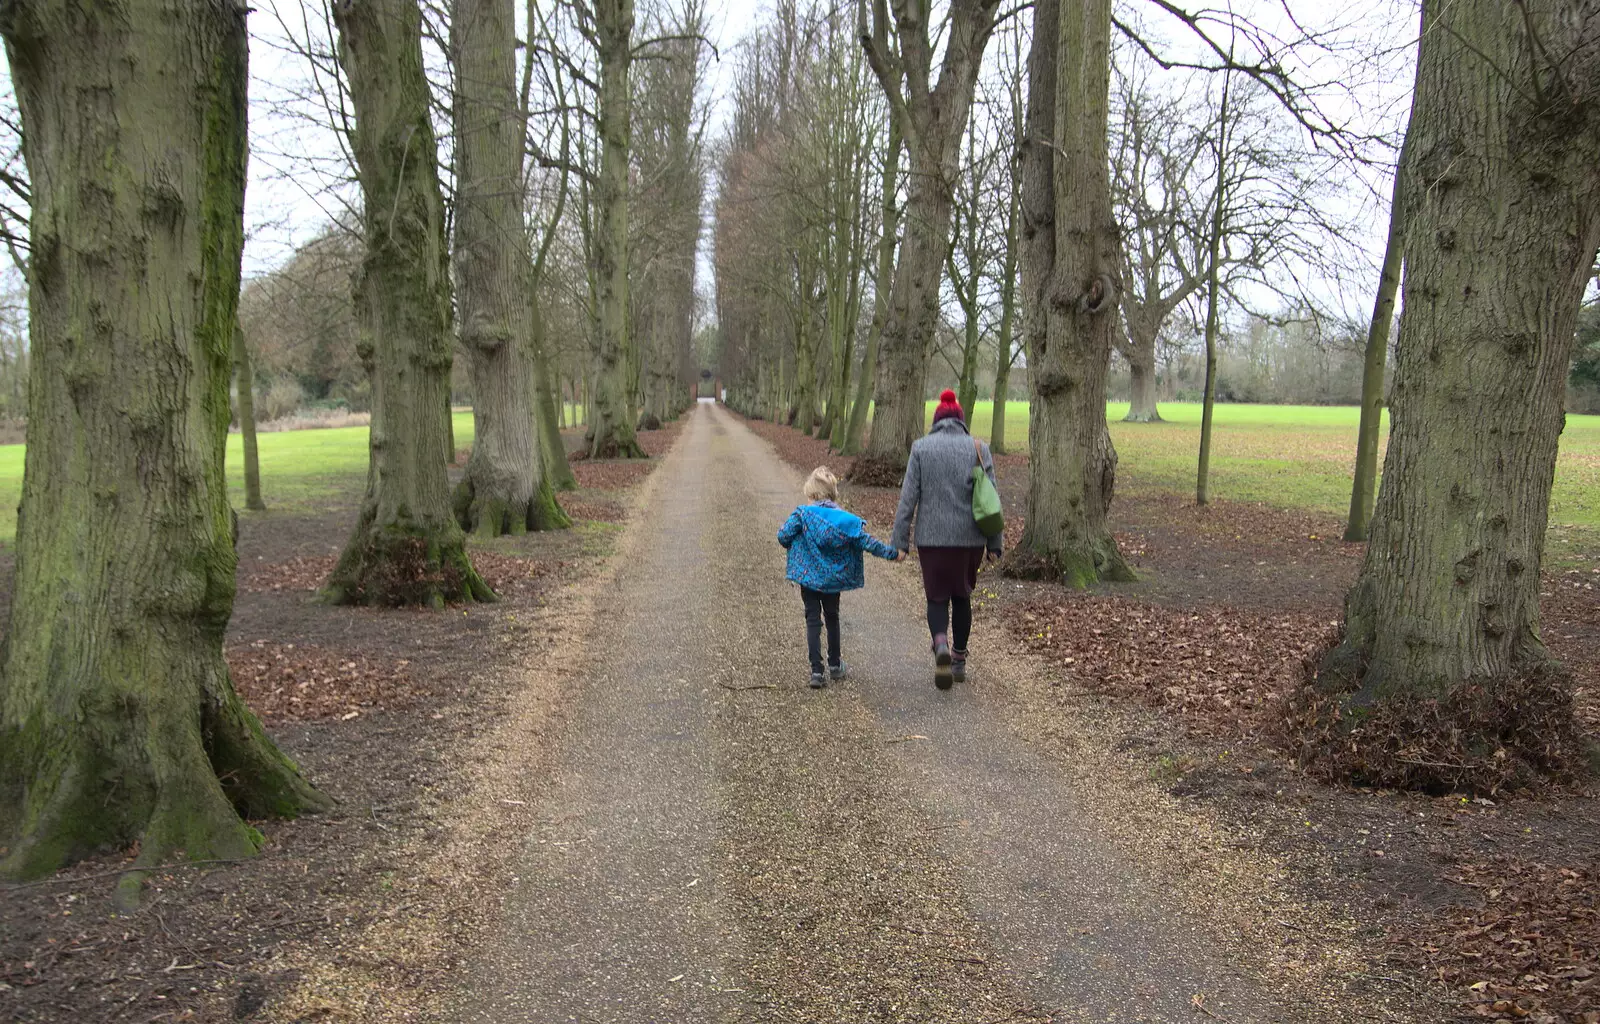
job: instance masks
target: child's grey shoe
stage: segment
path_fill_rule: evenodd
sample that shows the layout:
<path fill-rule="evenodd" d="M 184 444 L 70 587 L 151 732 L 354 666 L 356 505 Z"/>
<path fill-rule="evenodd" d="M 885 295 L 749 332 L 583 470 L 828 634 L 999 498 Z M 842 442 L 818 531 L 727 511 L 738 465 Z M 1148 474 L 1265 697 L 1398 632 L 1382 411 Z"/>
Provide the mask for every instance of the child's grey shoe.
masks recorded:
<path fill-rule="evenodd" d="M 830 678 L 835 681 L 844 680 L 847 676 L 847 668 L 845 664 L 841 662 L 838 666 L 830 666 L 829 673 Z"/>
<path fill-rule="evenodd" d="M 953 681 L 959 683 L 964 683 L 967 678 L 966 672 L 967 656 L 966 651 L 952 650 L 952 659 L 951 670 Z"/>
<path fill-rule="evenodd" d="M 815 689 L 824 688 L 827 683 L 825 675 L 820 672 L 812 672 L 810 678 L 810 688 Z"/>

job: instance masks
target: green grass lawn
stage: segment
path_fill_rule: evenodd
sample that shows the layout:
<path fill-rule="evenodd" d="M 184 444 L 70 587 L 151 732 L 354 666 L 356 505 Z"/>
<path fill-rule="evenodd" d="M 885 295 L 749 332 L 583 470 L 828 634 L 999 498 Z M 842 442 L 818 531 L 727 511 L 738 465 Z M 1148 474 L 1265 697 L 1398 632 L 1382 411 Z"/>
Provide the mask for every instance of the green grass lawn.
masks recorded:
<path fill-rule="evenodd" d="M 361 486 L 368 462 L 367 427 L 298 430 L 258 434 L 258 445 L 263 495 L 270 510 L 309 511 L 321 507 Z M 0 446 L 0 541 L 9 542 L 14 536 L 24 468 L 23 445 Z M 244 504 L 242 438 L 237 433 L 229 435 L 226 462 L 230 500 L 240 509 Z M 457 411 L 453 417 L 457 448 L 469 446 L 475 433 L 471 411 Z"/>
<path fill-rule="evenodd" d="M 1354 407 L 1219 405 L 1216 410 L 1211 493 L 1216 498 L 1315 510 L 1342 517 L 1347 511 L 1358 412 Z M 271 509 L 303 512 L 327 505 L 360 485 L 367 463 L 367 429 L 353 427 L 260 434 L 259 443 L 263 492 Z M 1195 404 L 1165 403 L 1160 408 L 1167 423 L 1123 424 L 1126 404 L 1109 404 L 1108 415 L 1120 459 L 1119 486 L 1124 492 L 1193 494 L 1200 408 Z M 1561 444 L 1551 511 L 1551 554 L 1557 562 L 1572 554 L 1600 549 L 1600 416 L 1569 416 Z M 13 538 L 23 470 L 23 445 L 0 446 L 0 542 Z M 1012 451 L 1026 450 L 1028 421 L 1026 402 L 1008 403 L 1007 432 Z M 241 438 L 230 434 L 227 461 L 230 497 L 237 506 L 243 505 Z M 471 444 L 474 424 L 469 410 L 455 413 L 456 444 L 459 448 Z M 988 437 L 993 405 L 983 401 L 971 413 L 976 435 Z"/>
<path fill-rule="evenodd" d="M 1359 409 L 1350 407 L 1219 404 L 1214 413 L 1211 493 L 1214 498 L 1268 503 L 1275 506 L 1306 508 L 1344 517 L 1348 510 Z M 1119 458 L 1119 486 L 1134 491 L 1168 491 L 1189 495 L 1194 491 L 1201 407 L 1191 403 L 1162 403 L 1159 408 L 1166 422 L 1154 424 L 1123 423 L 1127 403 L 1110 403 L 1107 412 Z M 1573 540 L 1560 536 L 1561 530 L 1600 531 L 1600 416 L 1570 415 L 1562 436 L 1551 508 L 1552 546 Z M 1027 450 L 1028 413 L 1026 401 L 1007 404 L 1007 438 L 1010 451 Z M 971 414 L 976 436 L 988 438 L 993 414 L 992 403 L 980 402 Z M 930 422 L 934 403 L 928 405 Z"/>

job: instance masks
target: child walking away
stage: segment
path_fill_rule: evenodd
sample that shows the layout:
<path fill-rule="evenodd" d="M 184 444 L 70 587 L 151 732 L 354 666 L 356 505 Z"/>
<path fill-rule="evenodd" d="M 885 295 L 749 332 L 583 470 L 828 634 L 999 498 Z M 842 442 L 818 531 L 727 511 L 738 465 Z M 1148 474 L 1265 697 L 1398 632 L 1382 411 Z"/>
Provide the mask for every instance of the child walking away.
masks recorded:
<path fill-rule="evenodd" d="M 841 659 L 839 601 L 841 592 L 864 587 L 864 551 L 891 561 L 899 559 L 897 551 L 868 534 L 861 519 L 838 506 L 838 484 L 835 476 L 826 466 L 814 470 L 803 487 L 808 504 L 797 507 L 778 532 L 778 542 L 788 551 L 786 579 L 800 585 L 805 609 L 812 689 L 824 687 L 829 676 L 836 680 L 845 678 L 846 669 Z M 821 630 L 825 622 L 827 633 L 827 662 L 824 666 L 821 649 Z"/>

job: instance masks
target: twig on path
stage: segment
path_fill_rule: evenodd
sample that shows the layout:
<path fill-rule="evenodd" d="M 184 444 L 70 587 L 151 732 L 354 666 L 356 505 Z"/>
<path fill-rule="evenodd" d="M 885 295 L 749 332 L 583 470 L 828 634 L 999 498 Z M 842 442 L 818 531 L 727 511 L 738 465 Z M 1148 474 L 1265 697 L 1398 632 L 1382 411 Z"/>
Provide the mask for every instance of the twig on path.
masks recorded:
<path fill-rule="evenodd" d="M 924 740 L 928 740 L 929 737 L 919 734 L 909 734 L 891 738 L 885 740 L 885 744 L 894 744 L 911 741 Z"/>
<path fill-rule="evenodd" d="M 982 958 L 965 957 L 943 954 L 942 958 L 953 962 L 977 965 L 985 965 L 989 962 Z"/>
<path fill-rule="evenodd" d="M 1416 994 L 1420 994 L 1419 990 L 1410 982 L 1403 978 L 1392 976 L 1363 973 L 1356 976 L 1367 980 L 1388 982 L 1399 985 Z"/>
<path fill-rule="evenodd" d="M 775 689 L 779 687 L 775 684 L 755 684 L 739 685 L 731 684 L 719 681 L 719 686 L 725 689 L 736 692 L 752 690 Z"/>
<path fill-rule="evenodd" d="M 1205 998 L 1203 994 L 1197 993 L 1191 997 L 1191 1005 L 1205 1015 L 1213 1019 L 1222 1020 L 1223 1018 L 1205 1006 Z"/>

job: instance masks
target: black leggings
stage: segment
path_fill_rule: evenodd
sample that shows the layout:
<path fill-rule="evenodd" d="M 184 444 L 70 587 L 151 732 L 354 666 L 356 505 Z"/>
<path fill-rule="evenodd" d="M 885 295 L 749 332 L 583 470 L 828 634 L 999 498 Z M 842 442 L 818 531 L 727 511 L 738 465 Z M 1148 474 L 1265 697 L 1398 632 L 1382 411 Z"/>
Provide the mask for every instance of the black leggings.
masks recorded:
<path fill-rule="evenodd" d="M 805 609 L 808 652 L 811 668 L 814 673 L 822 673 L 824 669 L 821 652 L 821 632 L 825 620 L 827 632 L 828 667 L 837 668 L 841 663 L 841 653 L 839 611 L 840 593 L 824 593 L 801 587 L 801 593 Z"/>
<path fill-rule="evenodd" d="M 966 651 L 972 622 L 972 613 L 970 597 L 955 596 L 948 601 L 927 601 L 927 619 L 931 635 L 936 637 L 947 632 L 947 625 L 953 627 L 950 638 L 953 650 Z"/>

